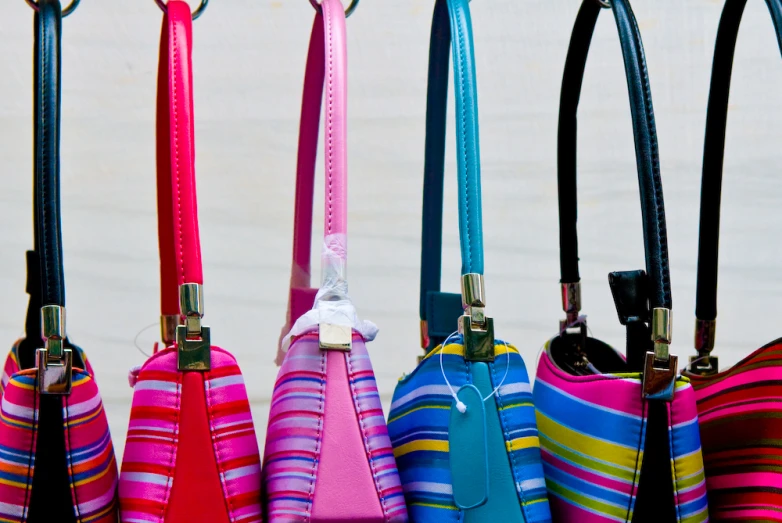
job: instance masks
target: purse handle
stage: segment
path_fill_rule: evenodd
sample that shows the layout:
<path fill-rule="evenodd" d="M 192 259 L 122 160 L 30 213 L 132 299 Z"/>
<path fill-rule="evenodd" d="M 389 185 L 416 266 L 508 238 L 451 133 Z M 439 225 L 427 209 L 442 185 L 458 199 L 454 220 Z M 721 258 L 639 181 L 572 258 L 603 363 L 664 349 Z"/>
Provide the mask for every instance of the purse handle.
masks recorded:
<path fill-rule="evenodd" d="M 716 326 L 719 235 L 721 192 L 728 106 L 734 54 L 740 24 L 747 0 L 727 0 L 722 13 L 716 39 L 707 114 L 702 177 L 699 240 L 697 275 L 695 346 L 699 356 L 691 357 L 693 373 L 705 375 L 716 373 L 718 369 L 718 359 L 710 355 L 714 347 Z M 765 0 L 771 15 L 779 47 L 782 52 L 782 0 Z"/>
<path fill-rule="evenodd" d="M 560 105 L 558 139 L 558 195 L 559 201 L 561 285 L 563 308 L 567 315 L 567 325 L 577 322 L 581 304 L 577 233 L 577 184 L 576 180 L 577 130 L 577 112 L 587 57 L 596 22 L 602 8 L 608 7 L 613 11 L 619 35 L 623 55 L 631 109 L 641 203 L 645 250 L 646 269 L 649 279 L 649 305 L 652 311 L 651 326 L 654 353 L 646 352 L 644 378 L 644 393 L 646 398 L 656 398 L 661 391 L 665 397 L 671 392 L 676 372 L 676 358 L 668 354 L 671 337 L 670 312 L 672 305 L 666 229 L 656 130 L 648 74 L 641 38 L 636 21 L 628 0 L 611 0 L 607 2 L 584 0 L 577 16 L 570 43 L 563 78 Z"/>
<path fill-rule="evenodd" d="M 158 228 L 161 276 L 161 327 L 163 340 L 167 345 L 176 344 L 179 370 L 205 371 L 210 369 L 210 328 L 201 324 L 204 313 L 202 265 L 197 210 L 195 163 L 192 57 L 192 24 L 190 8 L 186 2 L 179 0 L 169 0 L 163 20 L 160 44 L 157 102 L 157 142 L 156 146 L 158 209 Z"/>
<path fill-rule="evenodd" d="M 324 149 L 325 173 L 324 240 L 322 254 L 322 289 L 328 287 L 337 294 L 346 294 L 347 228 L 347 63 L 346 16 L 340 0 L 322 0 L 314 21 L 309 45 L 302 101 L 298 149 L 294 220 L 294 236 L 290 290 L 311 287 L 311 240 L 312 236 L 314 189 L 320 116 L 325 91 Z M 352 342 L 352 330 L 324 323 L 319 328 L 321 349 L 349 349 Z M 291 318 L 292 305 L 289 300 L 287 330 L 297 318 Z"/>
<path fill-rule="evenodd" d="M 65 293 L 62 251 L 60 184 L 60 127 L 61 105 L 61 35 L 62 13 L 59 0 L 39 0 L 35 14 L 34 81 L 34 120 L 35 124 L 34 141 L 34 214 L 35 248 L 38 257 L 40 312 L 40 334 L 45 346 L 36 350 L 37 384 L 40 394 L 69 394 L 71 389 L 73 356 L 70 348 L 66 346 L 66 334 Z M 32 264 L 28 254 L 28 272 Z M 31 305 L 36 295 L 31 292 Z"/>
<path fill-rule="evenodd" d="M 431 31 L 427 99 L 420 296 L 420 309 L 422 344 L 425 348 L 431 348 L 427 312 L 427 299 L 434 294 L 447 295 L 439 292 L 441 281 L 443 192 L 448 82 L 449 78 L 449 48 L 452 53 L 454 68 L 454 90 L 456 101 L 458 203 L 460 247 L 462 263 L 461 296 L 462 315 L 458 320 L 458 329 L 464 335 L 465 357 L 473 361 L 494 361 L 494 338 L 493 319 L 485 316 L 484 256 L 483 248 L 477 82 L 469 0 L 436 0 Z M 447 321 L 451 321 L 451 308 L 443 303 L 442 308 L 447 308 Z"/>

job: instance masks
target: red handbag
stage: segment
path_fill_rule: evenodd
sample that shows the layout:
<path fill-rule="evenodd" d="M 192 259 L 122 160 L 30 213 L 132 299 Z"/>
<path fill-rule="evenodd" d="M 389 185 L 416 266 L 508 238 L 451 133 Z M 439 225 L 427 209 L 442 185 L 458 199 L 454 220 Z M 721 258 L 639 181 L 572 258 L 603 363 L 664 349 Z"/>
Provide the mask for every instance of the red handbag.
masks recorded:
<path fill-rule="evenodd" d="M 159 241 L 161 268 L 162 337 L 166 347 L 149 358 L 141 368 L 133 372 L 134 396 L 119 486 L 121 518 L 127 522 L 184 523 L 246 523 L 262 521 L 260 493 L 260 456 L 243 377 L 235 359 L 229 352 L 210 344 L 210 328 L 203 325 L 203 280 L 198 223 L 194 162 L 193 87 L 191 62 L 192 42 L 191 14 L 187 2 L 170 0 L 165 7 L 160 52 L 157 115 L 157 168 Z"/>

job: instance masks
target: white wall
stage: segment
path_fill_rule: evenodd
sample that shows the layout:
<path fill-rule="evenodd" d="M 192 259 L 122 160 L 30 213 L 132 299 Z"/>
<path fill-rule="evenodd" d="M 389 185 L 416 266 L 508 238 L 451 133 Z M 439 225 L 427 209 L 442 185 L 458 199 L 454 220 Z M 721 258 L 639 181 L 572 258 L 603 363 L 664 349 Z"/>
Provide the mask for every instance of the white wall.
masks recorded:
<path fill-rule="evenodd" d="M 245 373 L 259 434 L 262 438 L 276 369 L 271 361 L 285 313 L 290 257 L 297 124 L 305 56 L 313 12 L 306 0 L 215 0 L 194 27 L 197 158 L 201 228 L 206 284 L 206 321 L 212 328 L 214 342 L 236 353 Z M 144 361 L 133 339 L 158 317 L 158 272 L 155 205 L 154 120 L 157 52 L 161 14 L 152 0 L 86 0 L 63 24 L 62 192 L 69 335 L 87 350 L 95 366 L 117 445 L 122 449 L 131 395 L 126 379 L 127 369 Z M 532 372 L 540 345 L 555 332 L 560 315 L 555 157 L 558 96 L 566 48 L 578 4 L 577 0 L 474 0 L 472 7 L 479 78 L 487 291 L 498 335 L 519 346 Z M 364 0 L 349 22 L 350 290 L 362 316 L 375 321 L 382 331 L 370 349 L 384 400 L 389 401 L 396 378 L 412 368 L 419 353 L 417 305 L 426 72 L 432 0 Z M 782 65 L 764 2 L 749 2 L 738 47 L 728 135 L 721 258 L 718 350 L 727 365 L 779 335 L 779 216 Z M 634 5 L 646 47 L 658 126 L 669 235 L 674 302 L 674 351 L 684 357 L 691 354 L 702 142 L 712 49 L 722 3 L 715 0 L 637 0 Z M 579 164 L 580 232 L 584 303 L 593 334 L 623 347 L 624 334 L 617 321 L 606 280 L 608 271 L 642 268 L 643 260 L 634 153 L 622 60 L 612 17 L 605 11 L 596 32 L 580 109 Z M 7 346 L 22 332 L 26 305 L 24 251 L 31 246 L 31 111 L 32 12 L 22 0 L 4 0 L 0 17 L 0 139 L 3 176 L 0 195 L 0 333 Z M 444 289 L 458 290 L 459 251 L 456 235 L 453 138 L 449 138 Z M 139 334 L 139 345 L 149 351 L 158 331 L 155 326 Z"/>

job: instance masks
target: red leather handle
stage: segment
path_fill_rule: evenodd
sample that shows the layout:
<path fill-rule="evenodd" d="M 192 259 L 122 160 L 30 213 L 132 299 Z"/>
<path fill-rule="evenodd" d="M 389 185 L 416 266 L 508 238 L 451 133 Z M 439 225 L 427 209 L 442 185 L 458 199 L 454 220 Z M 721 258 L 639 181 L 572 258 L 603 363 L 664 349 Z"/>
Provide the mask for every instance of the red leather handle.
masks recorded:
<path fill-rule="evenodd" d="M 169 0 L 163 22 L 160 47 L 157 102 L 157 162 L 158 226 L 161 273 L 161 310 L 163 315 L 179 315 L 179 286 L 185 283 L 203 284 L 203 279 L 196 197 L 192 63 L 192 24 L 190 8 L 187 3 L 180 0 Z"/>

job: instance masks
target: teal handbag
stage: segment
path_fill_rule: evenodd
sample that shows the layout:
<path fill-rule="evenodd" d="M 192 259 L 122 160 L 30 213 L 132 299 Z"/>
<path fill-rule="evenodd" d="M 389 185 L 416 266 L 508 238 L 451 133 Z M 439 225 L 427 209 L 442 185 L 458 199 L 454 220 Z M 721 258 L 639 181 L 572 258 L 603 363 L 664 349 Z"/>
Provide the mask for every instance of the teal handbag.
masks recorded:
<path fill-rule="evenodd" d="M 551 521 L 529 379 L 522 358 L 513 346 L 494 338 L 493 319 L 485 315 L 477 98 L 476 80 L 469 0 L 436 0 L 430 47 L 426 134 L 423 237 L 420 308 L 423 346 L 428 352 L 413 372 L 402 378 L 395 389 L 388 426 L 412 523 L 495 523 L 541 523 Z M 459 196 L 459 220 L 462 266 L 462 295 L 440 292 L 444 168 L 449 58 L 452 39 L 456 106 Z"/>

